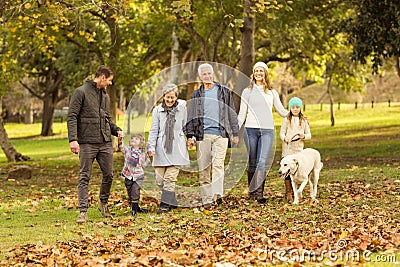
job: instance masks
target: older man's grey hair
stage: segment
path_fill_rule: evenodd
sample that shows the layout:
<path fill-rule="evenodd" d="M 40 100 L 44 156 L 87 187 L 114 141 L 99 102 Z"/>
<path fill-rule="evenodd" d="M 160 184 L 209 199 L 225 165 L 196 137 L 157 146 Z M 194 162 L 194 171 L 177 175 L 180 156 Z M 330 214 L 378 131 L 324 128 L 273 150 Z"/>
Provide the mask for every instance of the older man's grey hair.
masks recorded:
<path fill-rule="evenodd" d="M 204 63 L 202 64 L 198 67 L 198 73 L 200 77 L 202 73 L 202 71 L 203 69 L 210 68 L 213 74 L 214 72 L 212 65 L 208 63 Z"/>

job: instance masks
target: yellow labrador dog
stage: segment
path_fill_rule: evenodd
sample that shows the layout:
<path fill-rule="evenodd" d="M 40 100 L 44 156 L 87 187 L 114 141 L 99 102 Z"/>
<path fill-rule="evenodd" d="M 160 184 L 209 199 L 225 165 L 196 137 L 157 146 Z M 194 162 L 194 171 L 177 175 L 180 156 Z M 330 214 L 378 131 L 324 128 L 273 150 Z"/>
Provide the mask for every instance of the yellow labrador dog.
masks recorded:
<path fill-rule="evenodd" d="M 311 198 L 317 202 L 316 198 L 317 192 L 317 187 L 319 178 L 319 174 L 324 164 L 321 161 L 320 153 L 315 149 L 307 148 L 298 153 L 286 156 L 281 160 L 280 165 L 279 174 L 281 174 L 284 180 L 289 174 L 291 176 L 291 180 L 292 186 L 294 193 L 294 200 L 293 204 L 298 204 L 301 197 L 302 199 L 302 192 L 308 181 L 310 188 L 310 194 Z M 312 171 L 313 173 L 313 179 L 309 178 Z M 296 189 L 296 184 L 300 184 L 299 188 Z"/>

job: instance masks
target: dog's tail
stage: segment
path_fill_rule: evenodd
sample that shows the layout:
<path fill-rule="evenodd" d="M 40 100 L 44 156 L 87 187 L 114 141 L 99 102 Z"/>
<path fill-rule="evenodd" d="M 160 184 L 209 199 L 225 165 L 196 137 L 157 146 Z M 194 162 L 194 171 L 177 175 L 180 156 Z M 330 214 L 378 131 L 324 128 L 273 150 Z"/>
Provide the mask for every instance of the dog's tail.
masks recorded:
<path fill-rule="evenodd" d="M 320 161 L 318 165 L 320 171 L 323 167 L 323 163 Z"/>

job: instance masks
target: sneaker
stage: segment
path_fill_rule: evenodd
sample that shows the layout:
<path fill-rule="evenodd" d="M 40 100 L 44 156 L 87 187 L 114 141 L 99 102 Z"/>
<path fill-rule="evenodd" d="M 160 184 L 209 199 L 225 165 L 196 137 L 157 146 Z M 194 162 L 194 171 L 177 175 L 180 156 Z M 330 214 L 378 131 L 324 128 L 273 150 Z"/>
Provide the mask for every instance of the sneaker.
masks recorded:
<path fill-rule="evenodd" d="M 104 218 L 106 218 L 110 217 L 110 214 L 107 203 L 104 203 L 100 202 L 98 206 L 98 209 L 101 213 Z"/>
<path fill-rule="evenodd" d="M 87 212 L 80 212 L 79 217 L 78 215 L 77 223 L 80 224 L 87 222 L 88 218 Z"/>

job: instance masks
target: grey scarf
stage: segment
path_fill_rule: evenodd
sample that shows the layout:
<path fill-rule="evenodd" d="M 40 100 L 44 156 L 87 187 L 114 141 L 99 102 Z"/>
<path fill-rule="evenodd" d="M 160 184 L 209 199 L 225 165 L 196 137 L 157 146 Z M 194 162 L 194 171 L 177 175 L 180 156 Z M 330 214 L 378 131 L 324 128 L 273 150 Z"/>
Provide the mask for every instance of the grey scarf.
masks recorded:
<path fill-rule="evenodd" d="M 164 101 L 162 103 L 162 107 L 164 108 L 164 112 L 166 112 L 165 136 L 165 140 L 164 147 L 167 154 L 169 154 L 172 152 L 174 136 L 174 127 L 176 120 L 175 121 L 175 116 L 177 109 L 178 101 L 175 102 L 172 107 L 167 107 Z"/>

